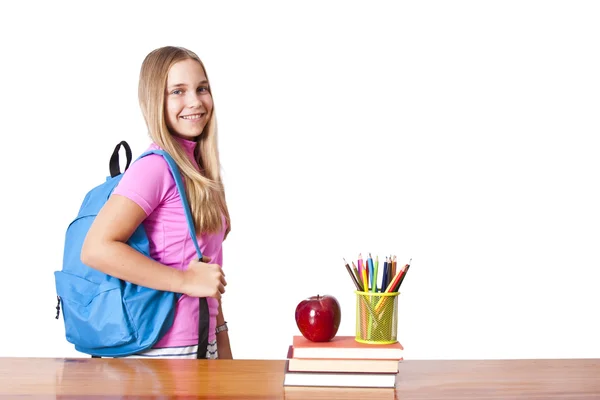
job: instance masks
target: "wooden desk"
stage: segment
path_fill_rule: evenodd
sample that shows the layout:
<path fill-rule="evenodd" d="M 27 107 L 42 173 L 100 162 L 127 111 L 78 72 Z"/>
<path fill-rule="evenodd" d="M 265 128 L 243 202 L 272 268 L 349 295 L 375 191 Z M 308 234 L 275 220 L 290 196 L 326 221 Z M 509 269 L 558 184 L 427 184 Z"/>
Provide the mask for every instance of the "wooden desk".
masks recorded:
<path fill-rule="evenodd" d="M 519 360 L 485 361 L 402 361 L 395 389 L 301 388 L 282 387 L 284 361 L 262 360 L 186 360 L 92 359 L 0 358 L 0 398 L 73 399 L 313 399 L 399 399 L 596 399 L 600 399 L 600 360 Z"/>

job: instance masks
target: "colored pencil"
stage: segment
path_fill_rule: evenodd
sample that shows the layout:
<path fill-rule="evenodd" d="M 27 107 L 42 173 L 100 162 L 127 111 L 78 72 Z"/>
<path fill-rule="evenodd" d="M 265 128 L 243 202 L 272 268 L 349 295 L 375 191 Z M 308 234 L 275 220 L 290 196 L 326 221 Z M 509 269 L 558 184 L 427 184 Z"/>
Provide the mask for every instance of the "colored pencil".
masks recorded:
<path fill-rule="evenodd" d="M 396 291 L 398 291 L 407 273 L 411 263 L 412 259 L 412 257 L 409 261 L 409 263 L 405 265 L 405 270 L 403 275 L 399 281 L 397 287 Z"/>
<path fill-rule="evenodd" d="M 378 264 L 379 264 L 378 260 L 378 256 L 376 256 L 375 264 L 374 269 L 374 275 L 372 292 L 377 292 L 378 290 Z"/>
<path fill-rule="evenodd" d="M 369 257 L 367 261 L 368 267 L 368 276 L 370 285 L 369 286 L 370 291 L 375 291 L 373 290 L 375 278 L 374 273 L 374 269 L 373 260 L 370 253 L 369 252 Z"/>
<path fill-rule="evenodd" d="M 383 292 L 385 287 L 387 287 L 387 282 L 389 271 L 388 263 L 388 259 L 386 255 L 386 258 L 384 264 L 382 279 L 381 287 L 381 291 Z"/>
<path fill-rule="evenodd" d="M 361 286 L 355 276 L 345 259 L 344 258 L 345 266 L 346 268 L 349 275 L 350 275 L 353 282 L 357 290 L 361 291 L 363 290 Z"/>
<path fill-rule="evenodd" d="M 392 293 L 392 288 L 396 286 L 402 274 L 403 270 L 401 269 L 394 277 L 386 289 L 384 293 Z M 375 312 L 379 312 L 382 305 L 386 297 L 382 296 L 378 302 L 375 307 Z"/>
<path fill-rule="evenodd" d="M 363 271 L 364 269 L 362 257 L 361 253 L 359 253 L 358 259 L 357 261 L 358 265 L 358 269 L 359 275 L 361 278 L 362 280 L 363 275 Z"/>
<path fill-rule="evenodd" d="M 352 262 L 353 271 L 354 273 L 356 278 L 359 283 L 361 282 L 361 275 L 360 275 L 354 262 L 353 260 Z M 362 287 L 362 283 L 360 284 L 361 288 L 361 292 L 363 290 Z"/>

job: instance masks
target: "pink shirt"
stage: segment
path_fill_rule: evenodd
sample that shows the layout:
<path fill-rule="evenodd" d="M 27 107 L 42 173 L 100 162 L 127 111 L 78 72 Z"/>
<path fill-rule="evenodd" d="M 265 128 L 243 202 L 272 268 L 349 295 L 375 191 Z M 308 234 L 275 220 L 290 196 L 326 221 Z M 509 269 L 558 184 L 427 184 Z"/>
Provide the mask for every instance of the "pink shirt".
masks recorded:
<path fill-rule="evenodd" d="M 153 259 L 167 266 L 181 270 L 187 269 L 188 265 L 197 255 L 189 233 L 185 215 L 177 188 L 166 162 L 162 156 L 153 154 L 133 162 L 127 170 L 113 193 L 127 197 L 139 205 L 145 212 L 147 217 L 143 222 L 150 244 L 150 254 Z M 194 345 L 198 343 L 199 302 L 198 298 L 182 295 L 176 306 L 175 318 L 171 329 L 153 347 L 169 347 Z M 198 244 L 203 255 L 210 257 L 212 263 L 222 265 L 222 242 L 224 237 L 225 227 L 217 234 L 197 236 Z M 207 298 L 209 310 L 209 342 L 216 340 L 215 330 L 218 302 L 215 298 Z M 188 156 L 196 163 L 192 156 L 197 142 L 176 138 L 184 147 Z M 153 142 L 148 149 L 160 149 Z"/>

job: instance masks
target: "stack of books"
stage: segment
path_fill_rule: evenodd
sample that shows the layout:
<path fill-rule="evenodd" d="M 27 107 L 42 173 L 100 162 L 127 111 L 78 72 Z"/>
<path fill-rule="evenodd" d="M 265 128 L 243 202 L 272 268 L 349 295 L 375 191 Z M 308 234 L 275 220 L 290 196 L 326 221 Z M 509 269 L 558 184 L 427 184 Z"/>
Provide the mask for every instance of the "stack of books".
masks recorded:
<path fill-rule="evenodd" d="M 337 336 L 328 342 L 313 342 L 306 339 L 302 336 L 293 336 L 293 343 L 288 350 L 284 380 L 284 386 L 359 387 L 376 388 L 374 387 L 394 388 L 398 371 L 398 364 L 402 360 L 403 348 L 400 343 L 378 345 L 358 343 L 353 336 Z"/>

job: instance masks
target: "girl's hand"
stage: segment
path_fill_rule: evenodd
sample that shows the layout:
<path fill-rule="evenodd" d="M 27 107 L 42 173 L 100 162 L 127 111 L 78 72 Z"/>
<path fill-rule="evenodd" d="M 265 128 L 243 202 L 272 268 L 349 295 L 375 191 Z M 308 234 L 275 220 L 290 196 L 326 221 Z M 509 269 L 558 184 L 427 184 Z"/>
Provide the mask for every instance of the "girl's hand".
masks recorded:
<path fill-rule="evenodd" d="M 184 278 L 182 293 L 192 297 L 211 297 L 220 299 L 225 290 L 227 283 L 225 279 L 225 275 L 219 265 L 209 263 L 210 259 L 204 256 L 202 261 L 193 260 L 188 264 L 188 269 L 183 272 Z"/>

